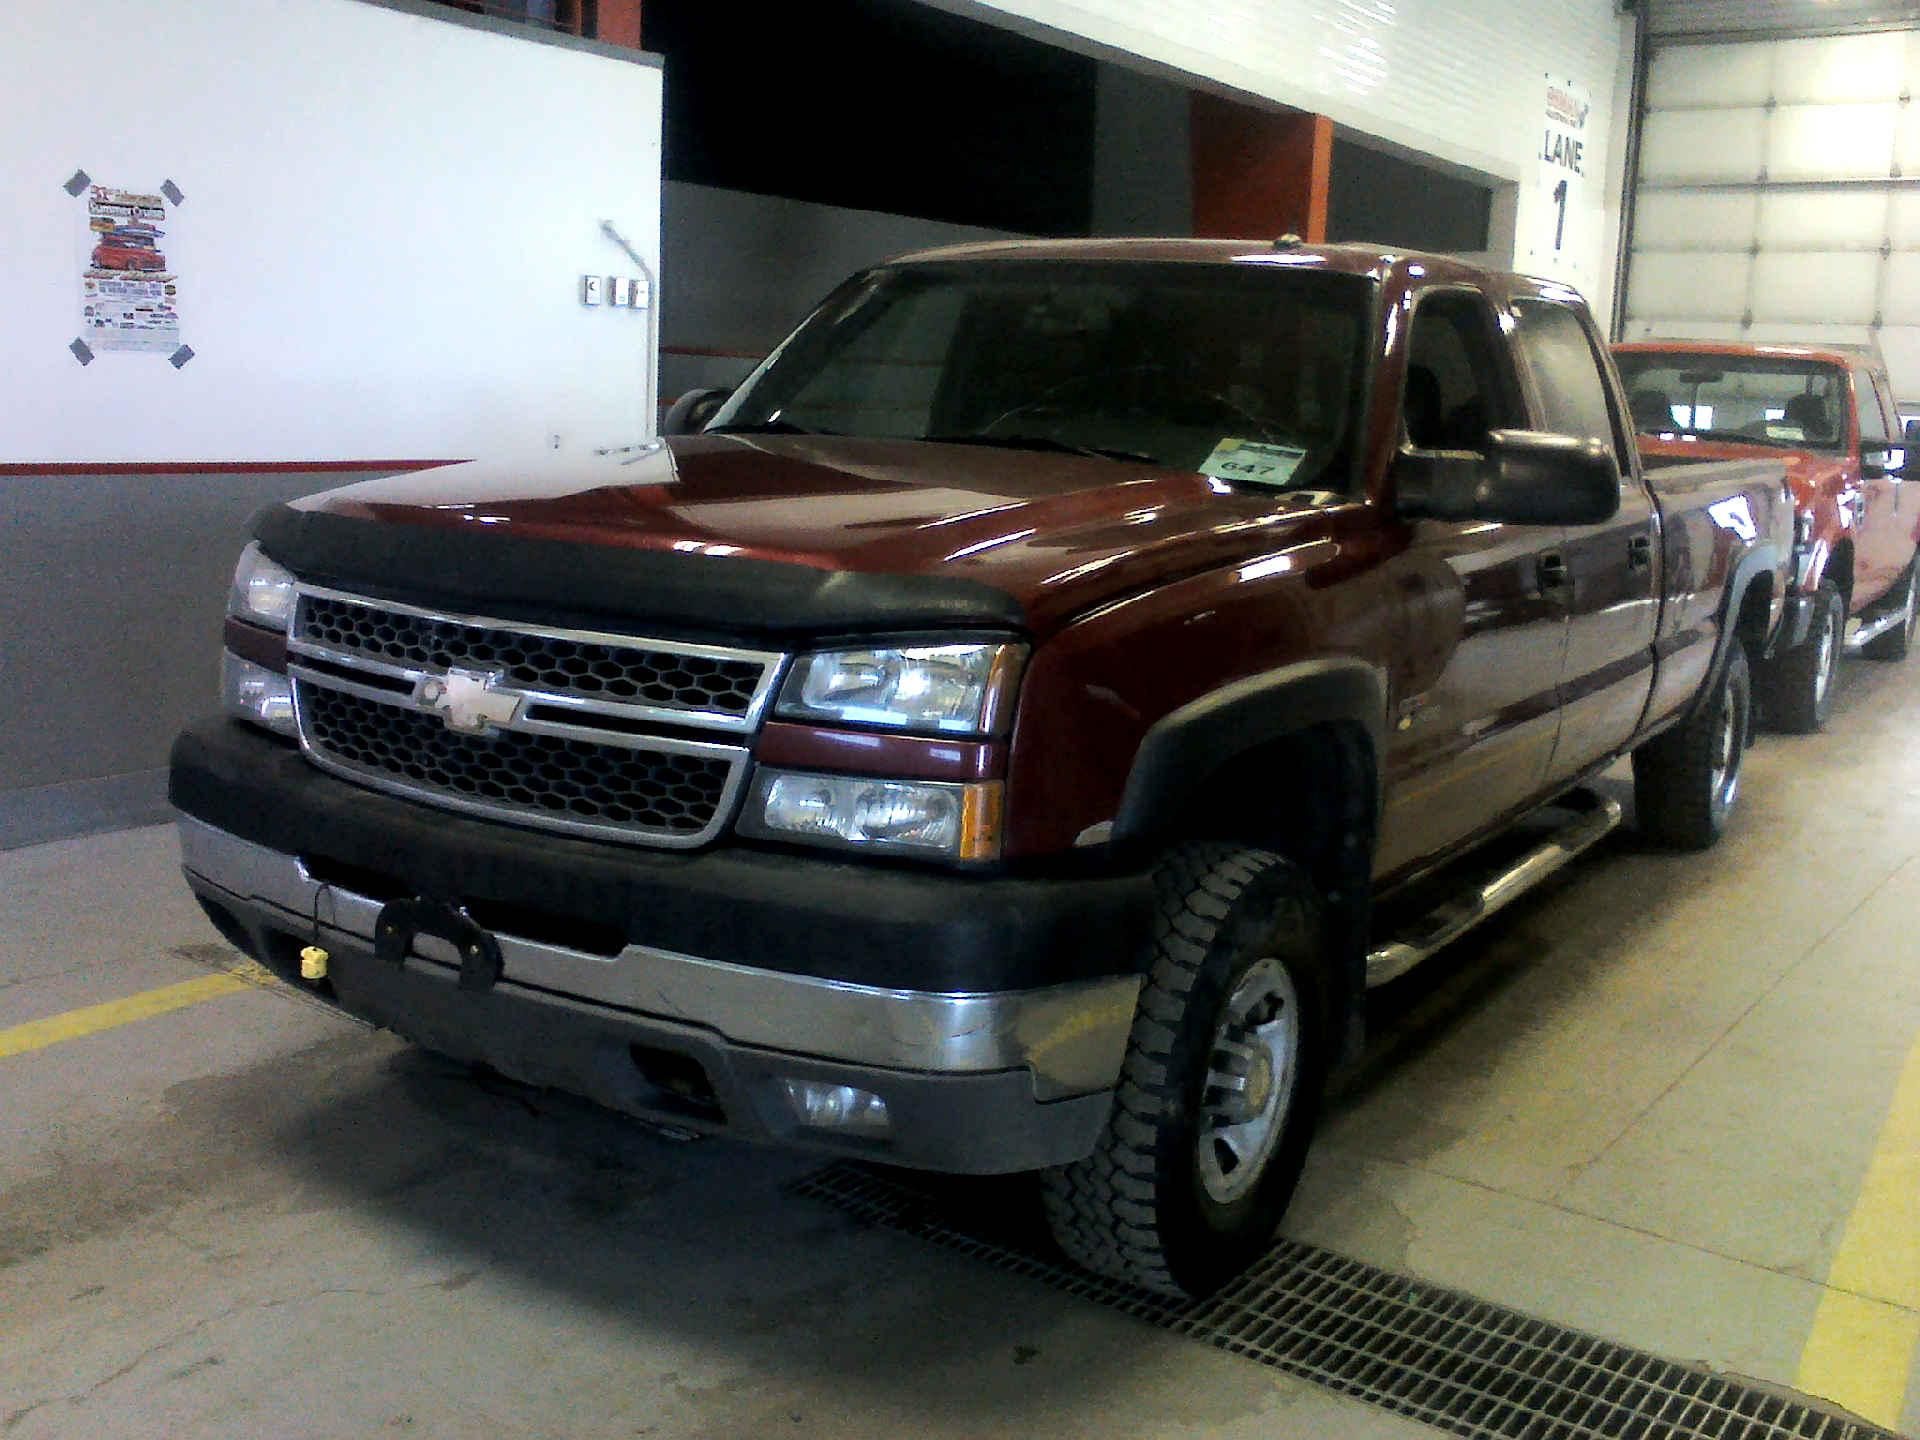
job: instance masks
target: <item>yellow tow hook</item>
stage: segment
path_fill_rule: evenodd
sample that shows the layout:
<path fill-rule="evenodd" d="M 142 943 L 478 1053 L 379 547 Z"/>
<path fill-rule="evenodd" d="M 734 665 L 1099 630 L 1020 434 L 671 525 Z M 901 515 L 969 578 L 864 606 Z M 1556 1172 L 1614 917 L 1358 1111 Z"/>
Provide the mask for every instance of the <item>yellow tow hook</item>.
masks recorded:
<path fill-rule="evenodd" d="M 327 979 L 329 952 L 323 948 L 316 945 L 310 945 L 302 948 L 299 955 L 301 979 L 310 982 L 317 982 Z"/>

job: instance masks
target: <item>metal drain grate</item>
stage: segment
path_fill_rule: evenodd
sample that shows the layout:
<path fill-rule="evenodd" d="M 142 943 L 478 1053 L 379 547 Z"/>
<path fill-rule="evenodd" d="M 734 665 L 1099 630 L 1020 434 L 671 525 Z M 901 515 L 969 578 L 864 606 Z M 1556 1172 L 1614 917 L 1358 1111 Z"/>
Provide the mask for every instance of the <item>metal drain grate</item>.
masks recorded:
<path fill-rule="evenodd" d="M 799 1180 L 794 1191 L 880 1225 L 922 1238 L 1459 1436 L 1511 1440 L 1566 1440 L 1592 1436 L 1634 1440 L 1901 1440 L 1892 1432 L 1754 1384 L 1683 1365 L 1296 1242 L 1282 1241 L 1248 1274 L 1205 1301 L 1173 1301 L 1086 1274 L 1031 1247 L 986 1234 L 961 1219 L 930 1185 L 842 1161 Z"/>

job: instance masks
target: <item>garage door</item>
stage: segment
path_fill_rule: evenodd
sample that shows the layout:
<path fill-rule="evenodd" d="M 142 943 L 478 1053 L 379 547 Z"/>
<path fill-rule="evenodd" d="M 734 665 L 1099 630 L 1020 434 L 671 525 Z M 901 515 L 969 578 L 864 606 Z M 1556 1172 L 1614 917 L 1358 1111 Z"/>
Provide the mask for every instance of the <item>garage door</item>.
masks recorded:
<path fill-rule="evenodd" d="M 1661 0 L 1650 8 L 1651 43 L 1626 307 L 1625 336 L 1878 343 L 1886 357 L 1905 410 L 1920 399 L 1920 106 L 1920 18 L 1913 7 L 1831 0 Z M 1895 18 L 1909 28 L 1877 28 Z"/>

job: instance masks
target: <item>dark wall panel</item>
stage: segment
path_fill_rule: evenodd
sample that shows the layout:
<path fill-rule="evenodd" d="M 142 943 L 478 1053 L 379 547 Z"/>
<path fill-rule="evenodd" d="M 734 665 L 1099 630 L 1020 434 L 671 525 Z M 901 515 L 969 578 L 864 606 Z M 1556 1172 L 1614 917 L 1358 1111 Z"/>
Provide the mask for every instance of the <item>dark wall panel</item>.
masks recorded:
<path fill-rule="evenodd" d="M 811 0 L 805 5 L 736 6 L 705 0 L 647 0 L 642 9 L 644 47 L 666 57 L 666 178 L 707 186 L 1034 234 L 1085 234 L 1090 228 L 1097 64 L 1091 59 L 905 0 Z"/>
<path fill-rule="evenodd" d="M 1331 167 L 1328 232 L 1329 240 L 1372 241 L 1390 245 L 1439 251 L 1480 251 L 1487 248 L 1491 213 L 1491 190 L 1466 179 L 1336 138 Z"/>

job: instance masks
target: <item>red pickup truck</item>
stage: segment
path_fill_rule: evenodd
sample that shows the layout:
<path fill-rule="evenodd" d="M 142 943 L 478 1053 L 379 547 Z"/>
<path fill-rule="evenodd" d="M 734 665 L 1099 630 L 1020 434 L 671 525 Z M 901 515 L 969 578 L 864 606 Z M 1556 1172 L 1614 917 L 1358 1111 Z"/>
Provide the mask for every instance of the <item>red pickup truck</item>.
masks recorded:
<path fill-rule="evenodd" d="M 361 483 L 261 513 L 236 575 L 225 633 L 224 712 L 182 732 L 171 761 L 186 877 L 222 934 L 293 982 L 427 1046 L 667 1122 L 937 1171 L 1041 1171 L 1046 1209 L 1065 1252 L 1092 1268 L 1164 1291 L 1206 1292 L 1265 1250 L 1297 1179 L 1327 1073 L 1359 1035 L 1366 997 L 1608 833 L 1623 807 L 1583 782 L 1631 753 L 1640 827 L 1664 843 L 1706 845 L 1735 805 L 1750 722 L 1749 661 L 1766 657 L 1785 615 L 1792 518 L 1779 459 L 1643 472 L 1608 351 L 1575 292 L 1439 257 L 1284 241 L 1038 242 L 934 251 L 863 272 L 830 296 L 703 429 L 577 461 L 481 462 Z"/>
<path fill-rule="evenodd" d="M 1784 345 L 1651 341 L 1616 345 L 1615 355 L 1631 405 L 1645 463 L 1651 468 L 1682 461 L 1780 455 L 1787 461 L 1798 523 L 1794 594 L 1806 597 L 1807 634 L 1789 634 L 1775 657 L 1755 670 L 1763 718 L 1782 729 L 1803 732 L 1819 729 L 1830 709 L 1842 650 L 1850 647 L 1871 658 L 1896 661 L 1907 654 L 1916 625 L 1915 560 L 1920 501 L 1904 495 L 1906 443 L 1890 383 L 1879 359 L 1864 351 Z"/>

